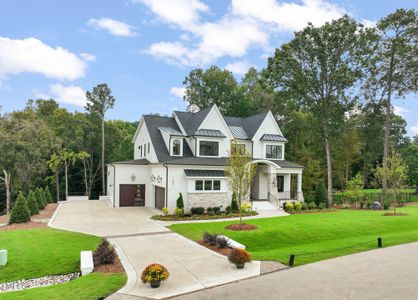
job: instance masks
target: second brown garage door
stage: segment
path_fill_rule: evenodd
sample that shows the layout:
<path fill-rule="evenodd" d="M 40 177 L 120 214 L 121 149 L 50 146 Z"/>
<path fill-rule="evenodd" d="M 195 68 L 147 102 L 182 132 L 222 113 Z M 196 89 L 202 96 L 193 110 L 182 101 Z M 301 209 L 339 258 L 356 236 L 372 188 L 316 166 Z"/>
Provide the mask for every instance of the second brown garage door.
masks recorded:
<path fill-rule="evenodd" d="M 161 209 L 165 207 L 165 188 L 160 187 L 156 186 L 155 187 L 155 207 L 158 209 L 163 210 Z"/>

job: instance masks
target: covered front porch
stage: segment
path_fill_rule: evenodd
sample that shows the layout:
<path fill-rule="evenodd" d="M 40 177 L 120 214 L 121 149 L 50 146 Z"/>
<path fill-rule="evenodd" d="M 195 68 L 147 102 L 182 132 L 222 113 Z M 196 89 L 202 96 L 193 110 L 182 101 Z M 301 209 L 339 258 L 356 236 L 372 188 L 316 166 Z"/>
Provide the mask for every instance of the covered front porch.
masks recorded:
<path fill-rule="evenodd" d="M 250 192 L 250 201 L 268 201 L 276 207 L 281 208 L 284 202 L 299 202 L 303 201 L 302 182 L 302 173 L 303 169 L 301 166 L 284 161 L 285 162 L 266 160 L 256 160 L 251 163 L 256 164 L 256 170 Z"/>

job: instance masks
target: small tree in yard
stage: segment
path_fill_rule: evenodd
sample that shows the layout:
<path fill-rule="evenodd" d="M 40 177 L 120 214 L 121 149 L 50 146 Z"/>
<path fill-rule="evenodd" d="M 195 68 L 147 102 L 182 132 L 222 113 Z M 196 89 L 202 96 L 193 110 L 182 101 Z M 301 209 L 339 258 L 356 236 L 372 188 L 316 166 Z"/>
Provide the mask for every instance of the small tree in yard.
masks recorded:
<path fill-rule="evenodd" d="M 235 193 L 236 198 L 239 208 L 240 208 L 243 201 L 248 197 L 253 178 L 255 174 L 255 165 L 251 164 L 251 159 L 249 154 L 246 150 L 245 153 L 235 153 L 230 155 L 225 171 L 226 178 L 231 192 Z M 242 225 L 242 216 L 241 209 L 239 209 L 240 223 Z"/>
<path fill-rule="evenodd" d="M 375 175 L 379 182 L 383 182 L 385 176 L 387 180 L 387 187 L 392 190 L 393 194 L 393 201 L 399 204 L 398 197 L 401 192 L 404 187 L 405 189 L 408 179 L 408 168 L 404 161 L 399 154 L 395 154 L 387 158 L 386 165 L 384 163 L 376 168 Z M 396 207 L 394 204 L 394 212 L 396 215 Z"/>
<path fill-rule="evenodd" d="M 184 209 L 184 203 L 182 193 L 179 193 L 179 197 L 177 199 L 176 207 L 180 209 Z"/>
<path fill-rule="evenodd" d="M 360 174 L 362 173 L 357 173 L 352 179 L 347 182 L 347 189 L 350 193 L 352 195 L 356 198 L 356 201 L 359 197 L 363 196 L 363 176 Z"/>
<path fill-rule="evenodd" d="M 27 205 L 26 200 L 22 192 L 19 192 L 19 194 L 16 202 L 14 207 L 11 212 L 9 222 L 9 224 L 18 223 L 24 223 L 30 221 L 31 217 L 31 213 Z"/>
<path fill-rule="evenodd" d="M 237 212 L 239 211 L 239 207 L 236 199 L 236 196 L 235 191 L 232 195 L 231 204 L 231 208 L 232 212 Z"/>
<path fill-rule="evenodd" d="M 38 188 L 35 191 L 35 197 L 38 204 L 39 209 L 44 209 L 46 205 L 46 202 L 45 204 L 44 199 L 42 189 Z"/>
<path fill-rule="evenodd" d="M 31 213 L 31 215 L 34 215 L 39 213 L 39 209 L 38 204 L 35 195 L 36 194 L 32 191 L 30 191 L 26 200 L 27 200 L 27 205 Z"/>
<path fill-rule="evenodd" d="M 322 181 L 319 181 L 317 185 L 315 191 L 315 195 L 314 202 L 318 205 L 320 205 L 322 203 L 326 204 L 328 203 L 327 198 L 327 191 Z"/>
<path fill-rule="evenodd" d="M 51 194 L 49 190 L 49 188 L 47 185 L 44 191 L 45 196 L 47 203 L 52 203 L 54 202 L 52 198 Z"/>

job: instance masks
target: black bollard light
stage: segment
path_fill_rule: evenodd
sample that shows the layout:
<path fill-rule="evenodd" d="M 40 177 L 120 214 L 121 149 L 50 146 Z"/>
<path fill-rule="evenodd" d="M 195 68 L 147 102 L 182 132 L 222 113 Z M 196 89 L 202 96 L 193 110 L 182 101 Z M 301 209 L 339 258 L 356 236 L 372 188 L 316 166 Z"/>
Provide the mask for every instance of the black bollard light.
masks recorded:
<path fill-rule="evenodd" d="M 293 267 L 294 263 L 295 255 L 293 254 L 291 254 L 289 260 L 289 266 L 292 267 Z"/>
<path fill-rule="evenodd" d="M 381 248 L 382 248 L 382 239 L 380 236 L 378 239 L 378 247 Z"/>

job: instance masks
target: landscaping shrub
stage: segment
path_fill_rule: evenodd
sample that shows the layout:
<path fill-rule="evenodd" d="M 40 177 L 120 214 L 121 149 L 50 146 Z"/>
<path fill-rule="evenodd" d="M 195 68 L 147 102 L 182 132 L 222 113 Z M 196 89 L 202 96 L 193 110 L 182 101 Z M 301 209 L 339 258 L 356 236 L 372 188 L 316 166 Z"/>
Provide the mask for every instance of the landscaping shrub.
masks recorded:
<path fill-rule="evenodd" d="M 45 197 L 45 198 L 47 202 L 48 203 L 52 203 L 54 202 L 52 198 L 51 194 L 49 190 L 49 188 L 47 185 L 44 191 Z"/>
<path fill-rule="evenodd" d="M 218 234 L 211 234 L 208 232 L 204 232 L 203 235 L 203 242 L 212 246 L 218 245 L 217 244 L 217 242 Z"/>
<path fill-rule="evenodd" d="M 302 207 L 302 203 L 298 202 L 296 203 L 294 203 L 294 210 L 297 212 L 301 211 Z"/>
<path fill-rule="evenodd" d="M 226 214 L 231 214 L 232 212 L 232 206 L 227 206 L 225 210 Z"/>
<path fill-rule="evenodd" d="M 235 193 L 232 194 L 231 206 L 232 212 L 239 212 L 239 209 L 238 202 L 237 202 Z"/>
<path fill-rule="evenodd" d="M 102 239 L 101 243 L 98 246 L 95 252 L 94 253 L 94 265 L 99 266 L 97 265 L 108 264 L 112 264 L 117 256 L 113 247 L 106 239 Z"/>
<path fill-rule="evenodd" d="M 38 187 L 35 191 L 35 197 L 38 204 L 38 208 L 41 210 L 45 208 L 46 204 L 45 202 L 42 194 L 43 194 L 41 189 L 39 188 Z"/>
<path fill-rule="evenodd" d="M 162 211 L 165 217 L 166 216 L 169 214 L 169 209 L 167 207 L 163 207 Z"/>
<path fill-rule="evenodd" d="M 325 203 L 321 203 L 318 205 L 318 209 L 323 210 L 327 208 L 327 205 Z"/>
<path fill-rule="evenodd" d="M 232 249 L 228 255 L 228 260 L 232 263 L 237 264 L 241 264 L 246 263 L 251 261 L 251 257 L 249 253 L 245 250 L 243 249 L 235 248 L 233 249 Z"/>
<path fill-rule="evenodd" d="M 241 211 L 243 212 L 247 212 L 251 211 L 251 204 L 249 202 L 245 202 L 241 204 Z"/>
<path fill-rule="evenodd" d="M 309 207 L 308 203 L 304 202 L 302 204 L 302 210 L 308 210 L 309 208 Z"/>
<path fill-rule="evenodd" d="M 294 204 L 291 202 L 289 202 L 284 206 L 284 210 L 288 212 L 293 212 L 294 210 Z"/>
<path fill-rule="evenodd" d="M 30 221 L 31 217 L 31 213 L 27 205 L 26 200 L 22 192 L 19 192 L 16 203 L 12 210 L 10 215 L 9 224 L 18 223 L 24 223 Z"/>
<path fill-rule="evenodd" d="M 207 214 L 211 216 L 215 215 L 215 212 L 213 207 L 208 207 L 206 210 Z"/>
<path fill-rule="evenodd" d="M 310 202 L 308 205 L 309 209 L 311 209 L 312 210 L 317 208 L 317 206 L 315 202 Z"/>
<path fill-rule="evenodd" d="M 174 211 L 174 214 L 179 217 L 184 215 L 184 210 L 181 208 L 176 207 Z"/>
<path fill-rule="evenodd" d="M 33 191 L 30 191 L 26 200 L 28 208 L 29 208 L 31 215 L 34 215 L 39 213 L 39 209 L 38 204 L 36 200 L 35 195 Z"/>
<path fill-rule="evenodd" d="M 327 198 L 327 192 L 324 183 L 321 181 L 317 184 L 315 192 L 315 196 L 314 201 L 319 207 L 320 203 L 328 203 Z"/>
<path fill-rule="evenodd" d="M 391 202 L 389 201 L 385 201 L 383 204 L 383 206 L 384 210 L 388 210 L 390 208 L 391 204 Z"/>
<path fill-rule="evenodd" d="M 182 193 L 179 193 L 179 196 L 177 200 L 176 207 L 182 209 L 184 209 L 184 203 Z"/>
<path fill-rule="evenodd" d="M 205 210 L 204 207 L 192 207 L 190 210 L 191 214 L 201 215 L 204 214 Z"/>
<path fill-rule="evenodd" d="M 224 237 L 220 236 L 218 236 L 216 240 L 216 241 L 218 247 L 223 249 L 224 248 L 228 248 L 230 244 L 228 240 Z"/>
<path fill-rule="evenodd" d="M 221 206 L 215 206 L 214 208 L 213 206 L 213 210 L 215 214 L 216 215 L 220 215 L 221 213 Z"/>

